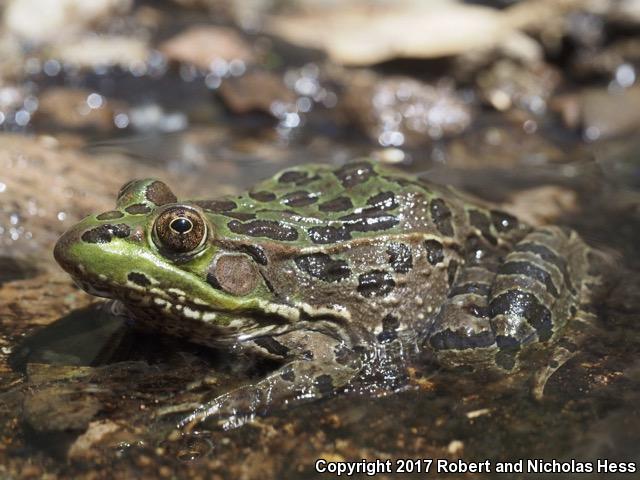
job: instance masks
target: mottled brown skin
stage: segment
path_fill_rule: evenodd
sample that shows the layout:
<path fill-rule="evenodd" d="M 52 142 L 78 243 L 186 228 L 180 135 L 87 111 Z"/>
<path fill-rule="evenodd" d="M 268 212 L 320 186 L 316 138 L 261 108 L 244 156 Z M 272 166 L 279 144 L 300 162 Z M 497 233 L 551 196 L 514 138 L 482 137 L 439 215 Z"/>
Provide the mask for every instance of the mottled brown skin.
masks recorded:
<path fill-rule="evenodd" d="M 283 367 L 261 381 L 215 399 L 185 419 L 184 423 L 196 422 L 215 414 L 224 416 L 239 411 L 259 412 L 270 402 L 321 397 L 346 384 L 379 349 L 404 337 L 429 349 L 442 365 L 508 372 L 517 368 L 519 352 L 529 344 L 554 342 L 586 296 L 589 249 L 575 233 L 557 227 L 531 228 L 512 216 L 469 199 L 455 191 L 362 160 L 335 170 L 318 165 L 288 170 L 254 187 L 247 195 L 210 200 L 178 202 L 166 185 L 152 179 L 128 183 L 119 194 L 117 209 L 87 219 L 63 236 L 55 250 L 57 260 L 89 291 L 121 300 L 142 326 L 180 336 L 205 345 L 234 345 L 284 362 Z"/>

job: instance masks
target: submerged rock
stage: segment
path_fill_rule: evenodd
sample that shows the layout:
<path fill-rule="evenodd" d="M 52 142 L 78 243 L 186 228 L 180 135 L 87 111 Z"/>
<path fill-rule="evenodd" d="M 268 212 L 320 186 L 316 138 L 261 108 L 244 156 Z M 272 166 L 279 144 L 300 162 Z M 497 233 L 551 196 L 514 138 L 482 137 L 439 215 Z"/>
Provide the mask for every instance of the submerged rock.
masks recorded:
<path fill-rule="evenodd" d="M 448 136 L 459 134 L 467 128 L 472 120 L 472 110 L 470 106 L 452 86 L 446 83 L 432 85 L 407 77 L 378 77 L 365 72 L 349 77 L 342 108 L 349 120 L 357 125 L 373 140 L 384 146 L 415 146 Z"/>
<path fill-rule="evenodd" d="M 162 43 L 158 48 L 169 60 L 191 64 L 205 71 L 215 68 L 215 61 L 231 62 L 235 60 L 246 64 L 253 63 L 255 59 L 251 46 L 236 30 L 227 27 L 211 26 L 193 26 Z"/>
<path fill-rule="evenodd" d="M 103 22 L 113 15 L 127 13 L 133 4 L 132 0 L 9 0 L 4 13 L 4 24 L 7 29 L 24 40 L 38 44 L 47 42 L 58 41 L 75 36 Z"/>

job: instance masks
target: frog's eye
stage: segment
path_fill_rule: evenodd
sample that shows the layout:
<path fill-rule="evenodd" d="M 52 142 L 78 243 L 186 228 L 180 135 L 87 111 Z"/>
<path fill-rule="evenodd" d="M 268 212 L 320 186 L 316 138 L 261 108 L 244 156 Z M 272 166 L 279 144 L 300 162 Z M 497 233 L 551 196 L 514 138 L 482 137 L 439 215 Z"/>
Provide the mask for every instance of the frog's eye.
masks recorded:
<path fill-rule="evenodd" d="M 169 208 L 161 213 L 155 220 L 154 229 L 154 240 L 158 247 L 168 253 L 186 253 L 193 252 L 205 243 L 207 232 L 206 224 L 200 213 L 191 208 L 183 206 L 179 206 Z"/>

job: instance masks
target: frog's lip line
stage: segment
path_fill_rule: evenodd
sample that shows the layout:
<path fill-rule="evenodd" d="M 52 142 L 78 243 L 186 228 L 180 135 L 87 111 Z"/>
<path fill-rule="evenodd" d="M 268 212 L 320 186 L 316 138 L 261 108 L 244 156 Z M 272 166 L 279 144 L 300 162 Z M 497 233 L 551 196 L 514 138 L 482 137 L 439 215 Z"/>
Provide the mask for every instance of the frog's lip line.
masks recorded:
<path fill-rule="evenodd" d="M 172 295 L 166 291 L 156 288 L 143 287 L 129 280 L 124 285 L 120 284 L 110 283 L 104 274 L 89 273 L 83 265 L 79 264 L 72 271 L 68 271 L 74 280 L 82 289 L 91 294 L 103 297 L 119 300 L 126 304 L 130 303 L 141 306 L 159 308 L 170 314 L 211 323 L 221 314 L 229 315 L 235 318 L 252 318 L 251 315 L 242 315 L 231 310 L 215 309 L 201 300 L 195 301 L 186 301 L 187 294 L 183 292 Z M 297 321 L 300 316 L 300 312 L 297 308 L 283 304 L 277 304 L 269 302 L 260 302 L 260 312 L 274 314 L 280 317 L 286 322 Z M 219 327 L 225 327 L 222 323 Z"/>
<path fill-rule="evenodd" d="M 149 295 L 149 290 L 128 281 L 126 286 L 119 286 L 115 287 L 111 284 L 107 283 L 105 278 L 99 278 L 85 273 L 82 278 L 73 277 L 76 284 L 90 294 L 112 299 L 119 300 L 126 304 L 131 303 L 134 305 L 158 307 L 169 313 L 178 314 L 189 318 L 207 321 L 211 321 L 215 319 L 219 311 L 215 311 L 209 308 L 205 309 L 192 302 L 182 302 L 158 289 L 154 289 L 153 295 Z"/>

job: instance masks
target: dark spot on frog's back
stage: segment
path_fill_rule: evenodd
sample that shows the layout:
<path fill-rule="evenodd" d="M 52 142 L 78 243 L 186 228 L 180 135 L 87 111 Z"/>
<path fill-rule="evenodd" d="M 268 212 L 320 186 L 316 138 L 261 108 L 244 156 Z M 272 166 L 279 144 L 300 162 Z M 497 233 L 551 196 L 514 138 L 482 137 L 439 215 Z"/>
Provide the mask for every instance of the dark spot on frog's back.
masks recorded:
<path fill-rule="evenodd" d="M 266 237 L 274 240 L 287 241 L 295 241 L 298 237 L 298 232 L 294 227 L 280 222 L 268 220 L 256 220 L 243 223 L 234 219 L 228 223 L 229 229 L 235 233 L 256 237 Z"/>
<path fill-rule="evenodd" d="M 340 220 L 344 221 L 343 229 L 344 227 L 350 232 L 362 232 L 381 231 L 390 229 L 399 223 L 399 219 L 395 216 L 372 207 L 355 214 L 355 213 L 340 217 Z"/>
<path fill-rule="evenodd" d="M 125 215 L 121 211 L 115 210 L 111 210 L 113 211 L 108 211 L 100 214 L 96 216 L 96 219 L 102 221 L 107 220 L 111 220 L 121 218 Z"/>
<path fill-rule="evenodd" d="M 277 197 L 273 192 L 267 191 L 259 191 L 255 192 L 249 192 L 249 195 L 251 198 L 260 202 L 270 202 L 276 199 Z"/>
<path fill-rule="evenodd" d="M 371 297 L 378 296 L 380 297 L 388 295 L 395 287 L 395 281 L 390 273 L 379 270 L 372 270 L 372 271 L 362 274 L 358 277 L 359 283 L 357 290 L 363 297 Z"/>
<path fill-rule="evenodd" d="M 151 208 L 147 205 L 142 203 L 137 203 L 139 204 L 133 204 L 124 209 L 127 213 L 136 215 L 139 214 L 146 214 L 150 212 L 151 212 Z"/>
<path fill-rule="evenodd" d="M 290 183 L 299 182 L 303 180 L 307 179 L 309 173 L 301 171 L 289 170 L 291 171 L 286 171 L 281 174 L 278 179 L 278 183 Z"/>
<path fill-rule="evenodd" d="M 237 204 L 230 200 L 199 200 L 194 202 L 194 204 L 204 209 L 215 213 L 219 213 L 231 211 L 237 208 Z"/>
<path fill-rule="evenodd" d="M 84 242 L 91 243 L 107 243 L 111 241 L 113 237 L 121 238 L 125 238 L 129 236 L 131 231 L 129 226 L 125 224 L 104 224 L 84 232 L 81 237 Z"/>
<path fill-rule="evenodd" d="M 328 244 L 352 239 L 349 231 L 343 226 L 339 227 L 327 226 L 325 227 L 312 227 L 308 229 L 308 234 L 312 242 L 318 244 Z"/>
<path fill-rule="evenodd" d="M 282 199 L 282 203 L 288 206 L 295 207 L 301 207 L 310 205 L 317 202 L 317 197 L 309 192 L 302 190 L 298 191 L 292 192 L 286 195 Z"/>
<path fill-rule="evenodd" d="M 389 256 L 389 262 L 394 271 L 398 273 L 406 273 L 410 271 L 413 265 L 412 253 L 410 247 L 401 243 L 391 243 L 386 251 Z"/>
<path fill-rule="evenodd" d="M 318 210 L 325 212 L 339 212 L 349 210 L 353 208 L 353 204 L 350 198 L 342 196 L 343 197 L 338 197 L 323 203 L 318 206 Z"/>
<path fill-rule="evenodd" d="M 365 162 L 358 162 L 356 163 L 348 164 L 340 168 L 334 172 L 337 177 L 345 188 L 349 188 L 365 182 L 375 174 L 372 164 Z"/>
<path fill-rule="evenodd" d="M 517 218 L 505 212 L 496 210 L 493 210 L 490 212 L 492 221 L 494 226 L 498 232 L 506 232 L 515 228 L 518 227 L 519 223 Z"/>
<path fill-rule="evenodd" d="M 436 265 L 444 260 L 444 253 L 442 244 L 436 240 L 431 239 L 424 241 L 424 246 L 427 253 L 427 258 L 428 262 L 432 265 Z"/>
<path fill-rule="evenodd" d="M 371 197 L 367 200 L 367 204 L 380 210 L 391 210 L 397 208 L 399 205 L 393 192 L 381 192 Z"/>
<path fill-rule="evenodd" d="M 177 198 L 175 195 L 166 184 L 160 181 L 155 181 L 147 186 L 145 195 L 148 200 L 158 206 L 177 202 Z"/>
<path fill-rule="evenodd" d="M 130 272 L 127 276 L 128 280 L 140 286 L 145 287 L 150 286 L 151 282 L 147 276 L 142 273 L 136 272 Z"/>
<path fill-rule="evenodd" d="M 430 205 L 430 211 L 432 219 L 437 228 L 443 235 L 450 236 L 454 234 L 452 222 L 452 214 L 449 208 L 442 199 L 434 199 Z"/>
<path fill-rule="evenodd" d="M 314 277 L 327 282 L 337 282 L 347 278 L 352 274 L 346 261 L 332 258 L 328 255 L 324 253 L 315 253 L 313 254 L 303 255 L 295 259 L 295 263 L 301 270 Z"/>

